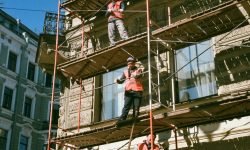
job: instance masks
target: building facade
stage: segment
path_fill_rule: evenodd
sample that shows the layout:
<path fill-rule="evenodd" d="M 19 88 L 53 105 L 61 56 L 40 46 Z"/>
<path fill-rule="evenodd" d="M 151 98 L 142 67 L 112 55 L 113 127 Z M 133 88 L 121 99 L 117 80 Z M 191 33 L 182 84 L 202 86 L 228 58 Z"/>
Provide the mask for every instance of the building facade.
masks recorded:
<path fill-rule="evenodd" d="M 50 101 L 52 80 L 52 76 L 43 72 L 39 67 L 35 61 L 38 42 L 38 35 L 30 30 L 17 19 L 17 20 L 6 13 L 2 10 L 0 10 L 0 65 L 0 150 L 42 150 L 46 148 L 47 139 L 49 124 Z M 55 117 L 53 121 L 54 125 L 52 131 L 56 136 L 56 129 L 58 110 L 58 105 L 55 104 Z M 57 82 L 57 90 L 59 87 L 59 82 Z"/>

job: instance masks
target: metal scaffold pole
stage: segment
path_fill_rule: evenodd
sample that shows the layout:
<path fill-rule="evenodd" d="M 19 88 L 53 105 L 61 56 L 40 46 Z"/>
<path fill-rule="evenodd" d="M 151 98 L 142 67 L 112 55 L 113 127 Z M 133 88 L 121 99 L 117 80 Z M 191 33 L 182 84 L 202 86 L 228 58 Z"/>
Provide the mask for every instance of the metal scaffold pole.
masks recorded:
<path fill-rule="evenodd" d="M 50 110 L 49 125 L 48 137 L 48 141 L 47 150 L 50 150 L 51 134 L 52 123 L 53 107 L 54 98 L 55 88 L 56 71 L 57 64 L 58 50 L 58 43 L 59 31 L 59 27 L 60 11 L 60 0 L 58 0 L 58 9 L 57 22 L 56 37 L 56 45 L 55 49 L 54 64 L 53 76 L 52 85 L 52 94 L 51 99 Z"/>
<path fill-rule="evenodd" d="M 148 55 L 148 79 L 149 77 L 148 81 L 149 93 L 148 92 L 149 96 L 149 102 L 150 118 L 150 131 L 151 137 L 152 137 L 153 137 L 153 122 L 152 107 L 152 89 L 151 72 L 151 51 L 150 38 L 151 34 L 150 25 L 150 16 L 149 3 L 150 5 L 149 1 L 151 0 L 146 0 L 146 7 L 147 23 L 147 39 Z M 153 139 L 154 138 L 152 138 L 151 139 L 151 149 L 153 150 Z"/>

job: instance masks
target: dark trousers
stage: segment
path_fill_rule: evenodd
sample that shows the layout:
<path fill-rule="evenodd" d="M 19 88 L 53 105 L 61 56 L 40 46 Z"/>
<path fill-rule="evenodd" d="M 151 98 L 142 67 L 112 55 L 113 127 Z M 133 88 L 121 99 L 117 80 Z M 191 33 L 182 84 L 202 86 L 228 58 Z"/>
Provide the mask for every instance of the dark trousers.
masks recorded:
<path fill-rule="evenodd" d="M 138 117 L 139 113 L 139 110 L 142 98 L 142 93 L 141 91 L 137 92 L 139 91 L 125 91 L 124 99 L 125 103 L 124 101 L 124 106 L 122 110 L 122 113 L 120 117 L 121 120 L 125 120 L 126 119 L 128 114 L 131 107 L 132 105 L 133 111 L 133 117 Z"/>

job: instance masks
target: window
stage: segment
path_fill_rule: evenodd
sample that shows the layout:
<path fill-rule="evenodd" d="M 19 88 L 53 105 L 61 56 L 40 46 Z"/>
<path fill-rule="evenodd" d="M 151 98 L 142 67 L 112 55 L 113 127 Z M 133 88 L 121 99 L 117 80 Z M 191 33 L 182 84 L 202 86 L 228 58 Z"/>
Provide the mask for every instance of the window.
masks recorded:
<path fill-rule="evenodd" d="M 1 39 L 5 40 L 3 39 L 5 39 L 5 34 L 3 33 L 1 33 Z"/>
<path fill-rule="evenodd" d="M 12 40 L 10 39 L 8 39 L 8 43 L 11 44 L 12 42 Z"/>
<path fill-rule="evenodd" d="M 7 87 L 5 87 L 4 91 L 3 102 L 2 107 L 7 109 L 11 110 L 12 99 L 13 95 L 13 90 Z"/>
<path fill-rule="evenodd" d="M 179 71 L 177 75 L 178 80 L 179 96 L 180 101 L 187 101 L 207 96 L 216 94 L 217 93 L 217 89 L 214 71 L 215 71 L 214 58 L 212 48 L 208 49 L 211 45 L 211 41 L 209 40 L 196 45 L 193 45 L 177 51 L 176 56 L 177 64 L 177 69 L 181 68 L 182 67 L 187 64 L 189 64 L 188 65 Z M 189 62 L 196 57 L 197 57 L 197 59 L 196 59 L 190 63 Z M 201 53 L 206 50 L 202 55 Z M 197 55 L 201 54 L 200 56 Z"/>
<path fill-rule="evenodd" d="M 103 83 L 104 87 L 103 90 L 102 109 L 101 116 L 102 114 L 102 120 L 105 120 L 117 117 L 121 115 L 122 110 L 124 101 L 123 102 L 124 94 L 124 85 L 122 84 L 116 84 L 114 85 L 112 84 L 115 78 L 119 77 L 123 72 L 124 68 L 122 68 L 117 70 L 103 75 Z M 105 86 L 105 85 L 109 85 L 110 86 Z"/>
<path fill-rule="evenodd" d="M 35 65 L 31 63 L 29 63 L 28 67 L 28 71 L 27 78 L 32 81 L 34 81 L 35 73 Z"/>
<path fill-rule="evenodd" d="M 52 82 L 53 79 L 53 76 L 52 75 L 47 73 L 46 76 L 45 83 L 45 87 L 52 87 L 53 80 Z M 61 82 L 58 78 L 56 78 L 55 83 L 55 88 L 60 88 Z"/>
<path fill-rule="evenodd" d="M 46 78 L 45 85 L 47 87 L 52 87 L 52 75 L 50 74 L 46 74 Z"/>
<path fill-rule="evenodd" d="M 25 97 L 24 110 L 23 115 L 30 118 L 31 117 L 31 113 L 32 99 L 28 97 Z"/>
<path fill-rule="evenodd" d="M 7 144 L 7 137 L 8 131 L 0 128 L 0 150 L 6 150 Z"/>
<path fill-rule="evenodd" d="M 20 139 L 20 143 L 19 150 L 28 150 L 28 137 L 21 135 Z"/>
<path fill-rule="evenodd" d="M 59 105 L 58 104 L 54 104 L 53 109 L 52 123 L 53 124 L 58 124 L 59 112 Z"/>
<path fill-rule="evenodd" d="M 55 84 L 55 88 L 60 88 L 61 82 L 59 79 L 56 79 Z"/>
<path fill-rule="evenodd" d="M 8 69 L 14 72 L 16 72 L 16 67 L 17 59 L 17 55 L 15 53 L 11 52 L 9 52 L 8 65 Z"/>

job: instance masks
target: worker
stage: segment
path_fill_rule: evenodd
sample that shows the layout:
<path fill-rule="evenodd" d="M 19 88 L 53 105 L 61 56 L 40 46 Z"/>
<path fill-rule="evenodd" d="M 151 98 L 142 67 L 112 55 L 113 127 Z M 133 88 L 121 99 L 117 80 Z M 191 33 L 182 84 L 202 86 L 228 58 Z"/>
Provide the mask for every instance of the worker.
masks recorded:
<path fill-rule="evenodd" d="M 143 143 L 138 144 L 138 148 L 136 149 L 141 150 L 151 150 L 152 149 L 151 146 L 151 135 L 150 133 L 147 137 L 147 140 L 143 141 Z M 155 141 L 156 136 L 157 135 L 153 134 L 153 150 L 159 150 L 159 146 L 154 143 Z"/>
<path fill-rule="evenodd" d="M 120 78 L 119 78 L 114 81 L 118 84 L 121 84 L 125 82 L 124 102 L 124 106 L 122 110 L 122 113 L 119 119 L 119 121 L 126 120 L 127 116 L 131 106 L 133 107 L 133 117 L 136 118 L 139 116 L 139 110 L 142 98 L 143 90 L 143 86 L 141 80 L 143 69 L 136 66 L 136 59 L 132 57 L 129 57 L 127 60 L 127 68 L 123 73 Z"/>
<path fill-rule="evenodd" d="M 125 3 L 124 4 L 123 0 L 113 0 L 108 4 L 107 8 L 106 17 L 108 17 L 108 34 L 111 47 L 115 45 L 115 29 L 116 27 L 118 31 L 122 40 L 124 40 L 128 39 L 128 35 L 123 22 L 124 17 Z"/>

